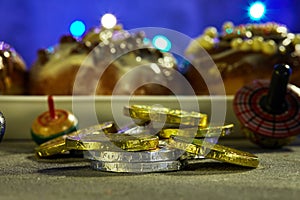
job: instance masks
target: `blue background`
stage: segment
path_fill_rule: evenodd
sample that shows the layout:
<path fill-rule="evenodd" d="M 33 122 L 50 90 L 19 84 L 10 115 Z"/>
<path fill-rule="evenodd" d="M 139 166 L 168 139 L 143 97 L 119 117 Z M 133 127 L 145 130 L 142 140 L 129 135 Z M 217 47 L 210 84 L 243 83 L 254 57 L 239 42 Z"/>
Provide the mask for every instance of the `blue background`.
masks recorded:
<path fill-rule="evenodd" d="M 0 16 L 1 22 L 0 39 L 12 45 L 20 53 L 27 63 L 28 67 L 32 64 L 36 57 L 36 53 L 39 48 L 46 48 L 57 43 L 62 34 L 68 34 L 70 25 L 75 19 L 84 21 L 88 29 L 99 24 L 99 20 L 102 15 L 108 12 L 115 14 L 125 29 L 130 29 L 142 27 L 162 27 L 172 29 L 183 33 L 191 37 L 195 37 L 202 33 L 204 28 L 212 25 L 220 29 L 224 21 L 232 21 L 236 24 L 251 22 L 247 14 L 247 8 L 252 1 L 250 0 L 150 0 L 148 1 L 142 0 L 39 0 L 0 0 Z M 286 24 L 291 32 L 300 32 L 300 24 L 299 20 L 300 6 L 300 1 L 296 0 L 262 0 L 267 6 L 268 12 L 264 21 L 273 21 Z"/>

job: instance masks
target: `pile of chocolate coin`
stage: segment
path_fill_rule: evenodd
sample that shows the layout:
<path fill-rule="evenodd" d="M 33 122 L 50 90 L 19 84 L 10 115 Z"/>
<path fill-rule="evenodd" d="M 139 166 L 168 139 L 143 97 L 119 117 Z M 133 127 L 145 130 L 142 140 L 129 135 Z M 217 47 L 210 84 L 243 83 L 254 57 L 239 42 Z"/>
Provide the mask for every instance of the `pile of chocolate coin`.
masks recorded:
<path fill-rule="evenodd" d="M 212 159 L 241 166 L 255 168 L 259 163 L 258 158 L 250 153 L 241 151 L 228 147 L 216 144 L 219 137 L 229 135 L 233 129 L 233 124 L 229 124 L 222 126 L 215 126 L 208 124 L 207 115 L 199 112 L 191 112 L 161 107 L 160 108 L 144 105 L 133 105 L 129 106 L 125 106 L 123 111 L 124 115 L 133 119 L 134 123 L 124 127 L 117 127 L 116 123 L 112 121 L 85 128 L 53 139 L 42 144 L 35 149 L 37 156 L 41 158 L 51 158 L 55 155 L 69 153 L 73 151 L 82 152 L 83 158 L 91 160 L 91 166 L 94 170 L 113 172 L 142 173 L 175 171 L 183 169 L 188 164 L 190 159 Z"/>

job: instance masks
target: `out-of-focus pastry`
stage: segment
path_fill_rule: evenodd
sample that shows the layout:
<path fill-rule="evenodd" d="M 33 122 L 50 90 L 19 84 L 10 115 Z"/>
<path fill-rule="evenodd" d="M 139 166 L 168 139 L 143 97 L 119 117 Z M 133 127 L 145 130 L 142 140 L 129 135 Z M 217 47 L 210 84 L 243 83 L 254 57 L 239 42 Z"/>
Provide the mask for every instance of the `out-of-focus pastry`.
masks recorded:
<path fill-rule="evenodd" d="M 130 33 L 122 29 L 120 25 L 113 28 L 109 29 L 103 27 L 99 28 L 94 28 L 84 35 L 82 39 L 76 39 L 71 36 L 63 36 L 60 43 L 51 50 L 45 49 L 39 51 L 37 60 L 30 70 L 30 93 L 36 95 L 50 94 L 53 95 L 110 95 L 114 94 L 119 95 L 128 95 L 132 94 L 139 95 L 170 95 L 174 93 L 181 93 L 183 89 L 177 79 L 179 75 L 175 58 L 171 54 L 163 52 L 152 47 L 143 41 L 145 37 L 142 32 Z"/>
<path fill-rule="evenodd" d="M 300 86 L 300 34 L 290 33 L 286 26 L 276 23 L 270 22 L 262 24 L 248 24 L 235 26 L 230 21 L 223 24 L 222 31 L 218 32 L 215 27 L 209 27 L 205 29 L 203 34 L 194 40 L 189 46 L 186 51 L 186 55 L 190 58 L 193 64 L 201 69 L 202 75 L 191 64 L 187 69 L 185 75 L 198 95 L 216 94 L 220 94 L 219 88 L 223 88 L 219 84 L 224 84 L 227 95 L 234 95 L 240 88 L 256 79 L 270 79 L 274 64 L 285 63 L 291 66 L 293 73 L 290 79 L 290 83 Z M 219 72 L 224 82 L 214 82 L 214 75 L 218 76 Z M 211 59 L 217 67 L 207 64 L 204 59 Z M 209 81 L 204 81 L 203 76 L 210 76 Z M 200 54 L 204 50 L 209 54 Z"/>
<path fill-rule="evenodd" d="M 5 42 L 4 41 L 0 41 L 0 95 L 21 95 L 26 93 L 27 76 L 27 72 L 26 65 L 22 57 L 18 54 L 14 48 Z"/>
<path fill-rule="evenodd" d="M 70 35 L 66 35 L 61 37 L 60 42 L 54 47 L 46 49 L 42 49 L 38 50 L 38 57 L 33 65 L 30 70 L 29 79 L 29 90 L 30 94 L 36 95 L 55 94 L 57 95 L 72 94 L 72 90 L 75 76 L 79 67 L 80 67 L 82 62 L 89 53 L 89 49 L 79 42 L 74 38 Z"/>

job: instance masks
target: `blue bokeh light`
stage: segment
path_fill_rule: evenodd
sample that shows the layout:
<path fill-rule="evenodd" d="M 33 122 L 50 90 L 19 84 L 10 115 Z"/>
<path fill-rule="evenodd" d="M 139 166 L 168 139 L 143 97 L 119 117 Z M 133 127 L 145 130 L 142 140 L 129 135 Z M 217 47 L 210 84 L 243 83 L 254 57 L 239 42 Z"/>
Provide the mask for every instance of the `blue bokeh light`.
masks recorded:
<path fill-rule="evenodd" d="M 260 19 L 264 18 L 266 12 L 266 8 L 265 4 L 259 1 L 253 3 L 249 6 L 248 10 L 248 14 L 251 19 L 257 21 L 262 20 Z"/>
<path fill-rule="evenodd" d="M 145 45 L 149 45 L 150 43 L 150 42 L 149 38 L 145 38 L 144 37 L 143 42 Z"/>
<path fill-rule="evenodd" d="M 85 25 L 82 21 L 78 20 L 77 20 L 73 22 L 72 22 L 70 26 L 70 30 L 69 28 L 71 34 L 75 37 L 80 37 L 84 34 L 86 30 L 86 26 Z"/>
<path fill-rule="evenodd" d="M 157 35 L 152 39 L 152 43 L 154 47 L 164 52 L 166 52 L 170 51 L 170 50 L 172 46 L 171 41 L 166 37 L 162 35 Z"/>
<path fill-rule="evenodd" d="M 70 0 L 60 1 L 56 0 L 46 1 L 28 0 L 24 1 L 16 0 L 0 1 L 0 18 L 2 18 L 0 36 L 1 40 L 5 41 L 14 46 L 23 57 L 29 68 L 34 63 L 37 58 L 36 53 L 38 49 L 56 44 L 60 36 L 68 33 L 71 34 L 69 29 L 71 24 L 74 20 L 82 20 L 86 26 L 86 31 L 93 27 L 99 26 L 99 19 L 101 15 L 109 12 L 115 14 L 118 20 L 118 24 L 122 25 L 127 30 L 131 30 L 140 27 L 162 27 L 178 31 L 192 38 L 198 37 L 207 26 L 214 26 L 217 28 L 221 28 L 224 22 L 230 20 L 236 25 L 249 23 L 249 21 L 260 22 L 250 18 L 248 11 L 250 5 L 254 2 L 259 1 L 266 5 L 266 12 L 261 21 L 270 21 L 279 22 L 286 25 L 291 32 L 300 33 L 299 15 L 300 11 L 300 0 L 241 0 L 227 1 L 215 0 L 211 1 L 201 0 L 191 0 L 187 1 L 177 0 L 168 1 L 154 0 L 150 1 L 130 0 L 114 1 L 88 0 L 88 2 L 77 0 Z M 165 13 L 163 20 L 158 13 Z M 28 41 L 30 41 L 31 50 L 28 50 Z M 152 43 L 153 34 L 149 42 Z M 174 42 L 171 47 L 174 48 Z"/>

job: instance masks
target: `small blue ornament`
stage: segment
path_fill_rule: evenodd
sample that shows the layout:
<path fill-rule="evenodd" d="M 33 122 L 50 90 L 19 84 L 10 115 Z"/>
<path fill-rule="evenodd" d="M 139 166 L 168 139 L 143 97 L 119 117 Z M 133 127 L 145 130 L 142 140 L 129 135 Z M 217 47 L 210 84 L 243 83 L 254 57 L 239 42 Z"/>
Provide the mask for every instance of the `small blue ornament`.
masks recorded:
<path fill-rule="evenodd" d="M 5 132 L 6 124 L 4 116 L 1 111 L 0 113 L 0 142 L 1 142 Z"/>

